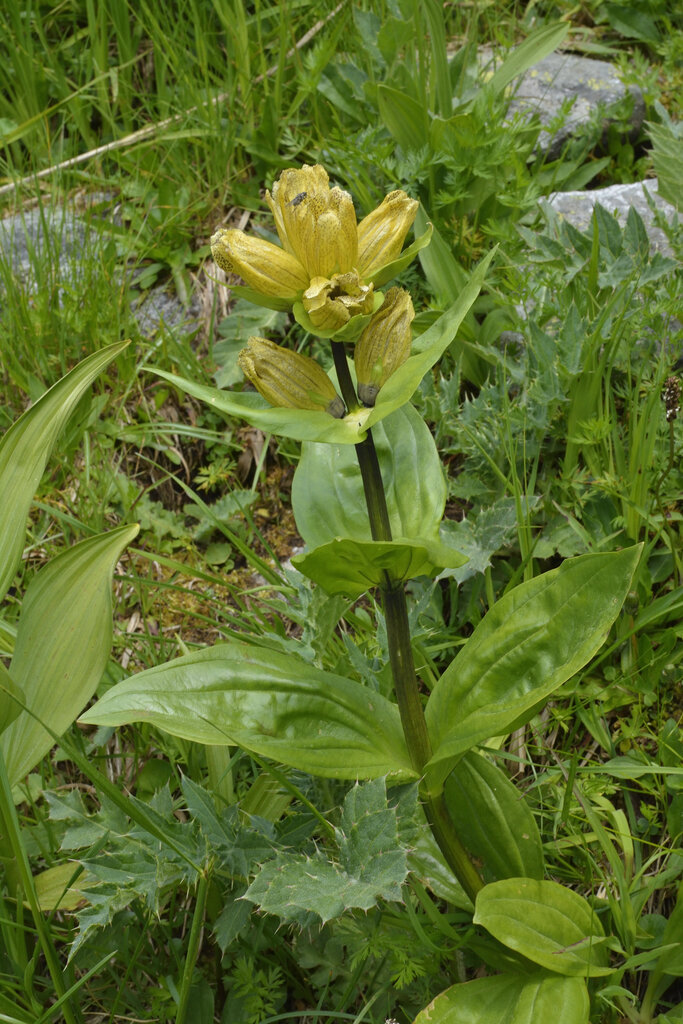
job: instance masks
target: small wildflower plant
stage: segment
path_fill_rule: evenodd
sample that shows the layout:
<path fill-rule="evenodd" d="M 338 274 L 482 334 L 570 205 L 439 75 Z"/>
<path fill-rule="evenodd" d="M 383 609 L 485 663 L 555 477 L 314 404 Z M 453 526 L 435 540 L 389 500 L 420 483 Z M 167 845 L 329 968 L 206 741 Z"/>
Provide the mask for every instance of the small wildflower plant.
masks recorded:
<path fill-rule="evenodd" d="M 218 230 L 211 243 L 216 264 L 246 282 L 237 288 L 252 301 L 290 310 L 301 325 L 330 344 L 334 375 L 309 358 L 260 338 L 248 338 L 238 361 L 256 392 L 229 393 L 161 373 L 191 395 L 265 430 L 304 442 L 293 486 L 293 510 L 307 550 L 294 564 L 327 592 L 355 598 L 376 587 L 384 610 L 394 700 L 357 681 L 327 672 L 298 657 L 251 643 L 227 643 L 196 651 L 117 683 L 81 720 L 114 727 L 143 719 L 181 738 L 212 745 L 234 745 L 297 769 L 328 778 L 416 784 L 435 857 L 450 877 L 460 905 L 487 936 L 490 961 L 502 973 L 448 988 L 419 1017 L 420 1024 L 465 1019 L 489 1024 L 502 1019 L 544 1024 L 562 1008 L 562 1021 L 586 1022 L 589 1003 L 588 979 L 610 973 L 602 925 L 589 901 L 545 876 L 541 838 L 530 810 L 504 772 L 481 753 L 480 747 L 529 721 L 558 687 L 580 670 L 601 647 L 628 593 L 641 551 L 636 545 L 615 553 L 589 553 L 511 589 L 489 610 L 425 699 L 415 668 L 405 592 L 405 581 L 462 564 L 466 560 L 440 540 L 447 489 L 434 439 L 410 400 L 422 378 L 446 350 L 479 292 L 491 257 L 476 269 L 457 301 L 418 340 L 412 340 L 413 301 L 405 289 L 380 290 L 429 242 L 430 230 L 403 249 L 418 205 L 399 189 L 358 224 L 350 195 L 331 185 L 322 166 L 285 170 L 267 197 L 281 244 L 277 246 L 235 230 Z"/>

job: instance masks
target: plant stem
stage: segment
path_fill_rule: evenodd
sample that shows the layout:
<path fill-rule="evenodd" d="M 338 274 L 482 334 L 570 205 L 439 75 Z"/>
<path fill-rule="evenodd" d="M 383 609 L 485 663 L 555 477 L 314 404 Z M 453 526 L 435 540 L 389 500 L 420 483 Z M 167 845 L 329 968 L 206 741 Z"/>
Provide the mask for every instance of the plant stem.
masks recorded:
<path fill-rule="evenodd" d="M 179 997 L 179 1001 L 175 1024 L 185 1024 L 188 1010 L 193 975 L 199 951 L 200 939 L 204 921 L 204 917 L 208 887 L 209 867 L 199 875 L 196 901 L 189 938 Z"/>
<path fill-rule="evenodd" d="M 415 672 L 405 594 L 402 582 L 392 581 L 387 572 L 385 585 L 380 588 L 383 602 L 391 667 L 402 726 L 413 766 L 421 774 L 432 753 Z"/>
<path fill-rule="evenodd" d="M 421 775 L 431 756 L 431 748 L 414 664 L 404 584 L 386 571 L 380 587 L 385 617 L 389 655 L 397 702 L 405 739 L 413 767 Z M 448 864 L 472 901 L 483 884 L 456 832 L 442 796 L 426 795 L 425 812 L 432 832 Z M 391 541 L 392 535 L 381 471 L 372 435 L 369 429 L 366 439 L 355 446 L 365 494 L 373 540 Z M 359 407 L 343 344 L 332 341 L 332 351 L 341 392 L 348 409 L 353 410 Z"/>
<path fill-rule="evenodd" d="M 392 537 L 390 522 L 378 459 L 371 433 L 369 429 L 366 439 L 355 446 L 357 457 L 359 462 L 373 541 L 391 541 Z M 343 343 L 332 342 L 332 351 L 339 384 L 343 399 L 349 411 L 355 411 L 360 406 L 352 380 Z"/>
<path fill-rule="evenodd" d="M 483 888 L 483 882 L 464 846 L 455 832 L 455 828 L 442 794 L 436 796 L 429 796 L 424 803 L 426 817 L 433 835 L 447 863 L 470 899 L 474 904 L 478 892 Z"/>
<path fill-rule="evenodd" d="M 360 407 L 351 376 L 346 355 L 344 343 L 332 341 L 331 345 L 334 363 L 342 396 L 349 412 L 353 412 Z"/>

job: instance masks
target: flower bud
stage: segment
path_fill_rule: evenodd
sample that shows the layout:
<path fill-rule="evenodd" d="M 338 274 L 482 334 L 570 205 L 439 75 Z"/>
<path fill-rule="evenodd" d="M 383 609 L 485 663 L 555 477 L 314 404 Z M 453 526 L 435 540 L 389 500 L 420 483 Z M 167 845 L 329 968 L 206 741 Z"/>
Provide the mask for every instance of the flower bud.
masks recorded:
<path fill-rule="evenodd" d="M 249 286 L 262 294 L 294 301 L 308 285 L 308 276 L 296 258 L 278 246 L 236 229 L 220 229 L 211 237 L 211 249 L 214 260 L 219 267 L 227 272 L 239 275 Z"/>
<path fill-rule="evenodd" d="M 319 411 L 324 410 L 337 419 L 345 416 L 345 407 L 327 374 L 315 360 L 278 345 L 264 338 L 250 337 L 246 348 L 239 353 L 238 362 L 245 375 L 264 398 L 273 406 Z"/>
<path fill-rule="evenodd" d="M 359 399 L 367 406 L 374 406 L 378 392 L 385 382 L 409 356 L 411 345 L 411 324 L 414 317 L 413 305 L 409 292 L 392 286 L 386 293 L 384 301 L 359 338 L 354 353 Z"/>
<path fill-rule="evenodd" d="M 399 257 L 406 236 L 415 218 L 419 204 L 400 189 L 388 194 L 379 206 L 360 222 L 357 229 L 358 243 L 358 256 L 356 266 L 362 278 L 368 279 L 378 270 Z"/>

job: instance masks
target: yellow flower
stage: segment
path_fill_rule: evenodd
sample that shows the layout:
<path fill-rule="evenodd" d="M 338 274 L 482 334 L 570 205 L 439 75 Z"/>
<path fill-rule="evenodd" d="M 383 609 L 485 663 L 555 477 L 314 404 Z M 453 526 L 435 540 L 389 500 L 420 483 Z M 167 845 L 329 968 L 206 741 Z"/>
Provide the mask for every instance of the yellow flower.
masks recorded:
<path fill-rule="evenodd" d="M 238 362 L 245 375 L 265 399 L 274 406 L 327 412 L 336 418 L 342 418 L 345 413 L 345 407 L 327 374 L 315 360 L 280 346 L 264 338 L 250 336 L 246 348 L 239 353 Z"/>
<path fill-rule="evenodd" d="M 354 360 L 358 385 L 358 396 L 365 406 L 374 406 L 378 392 L 392 374 L 409 356 L 411 345 L 411 324 L 414 317 L 414 311 L 410 293 L 394 286 L 387 291 L 383 303 L 361 335 L 354 349 Z"/>
<path fill-rule="evenodd" d="M 358 224 L 350 195 L 337 187 L 330 188 L 328 174 L 321 165 L 306 166 L 283 171 L 266 198 L 274 217 L 281 247 L 235 230 L 219 230 L 210 241 L 215 262 L 228 272 L 239 274 L 249 287 L 265 296 L 292 303 L 300 301 L 313 326 L 324 331 L 340 330 L 353 316 L 372 312 L 374 285 L 388 279 L 382 271 L 398 257 L 417 211 L 418 203 L 399 190 L 390 193 L 378 208 Z"/>
<path fill-rule="evenodd" d="M 321 276 L 313 278 L 303 295 L 303 305 L 309 317 L 316 328 L 326 331 L 341 329 L 352 316 L 364 313 L 371 313 L 373 309 L 373 287 L 362 283 L 357 272 L 353 270 L 343 274 L 335 274 L 329 279 Z"/>

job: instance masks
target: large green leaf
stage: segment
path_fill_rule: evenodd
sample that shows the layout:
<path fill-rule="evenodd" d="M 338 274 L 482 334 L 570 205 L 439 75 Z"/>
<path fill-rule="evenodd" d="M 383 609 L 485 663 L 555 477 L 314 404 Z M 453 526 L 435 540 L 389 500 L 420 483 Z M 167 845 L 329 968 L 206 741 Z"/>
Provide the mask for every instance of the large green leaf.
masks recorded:
<path fill-rule="evenodd" d="M 28 511 L 56 439 L 85 391 L 105 367 L 130 344 L 125 341 L 113 344 L 89 356 L 45 393 L 5 434 L 0 442 L 0 493 L 4 497 L 0 504 L 0 600 L 6 595 L 21 559 Z"/>
<path fill-rule="evenodd" d="M 438 995 L 416 1018 L 414 1024 L 589 1024 L 589 996 L 583 979 L 540 974 L 533 976 L 497 975 L 455 985 Z"/>
<path fill-rule="evenodd" d="M 341 444 L 356 444 L 366 436 L 365 426 L 370 410 L 361 409 L 340 419 L 335 418 L 326 412 L 272 407 L 256 392 L 233 392 L 210 387 L 149 366 L 148 370 L 165 379 L 185 393 L 189 394 L 227 416 L 240 418 L 266 432 L 303 441 L 316 441 Z"/>
<path fill-rule="evenodd" d="M 555 882 L 524 878 L 499 880 L 484 887 L 477 895 L 473 920 L 509 948 L 554 973 L 569 976 L 591 977 L 609 974 L 603 929 L 593 909 L 581 895 Z"/>
<path fill-rule="evenodd" d="M 470 751 L 458 763 L 446 782 L 444 789 L 444 798 L 459 837 L 468 849 L 482 864 L 485 878 L 498 879 L 521 876 L 538 879 L 543 878 L 544 864 L 541 837 L 533 815 L 522 795 L 499 767 L 480 754 Z"/>
<path fill-rule="evenodd" d="M 378 84 L 377 94 L 380 116 L 389 132 L 406 154 L 424 147 L 428 141 L 429 118 L 425 102 L 420 103 L 405 93 L 384 84 Z"/>
<path fill-rule="evenodd" d="M 226 644 L 198 651 L 126 679 L 112 688 L 80 721 L 115 726 L 135 721 L 147 721 L 171 734 L 204 744 L 233 744 L 320 776 L 339 778 L 372 778 L 391 773 L 413 776 L 396 706 L 377 693 L 348 679 L 317 669 L 296 657 L 253 646 Z"/>
<path fill-rule="evenodd" d="M 379 461 L 393 536 L 405 538 L 436 538 L 446 502 L 446 483 L 434 440 L 424 420 L 409 402 L 383 420 L 373 431 L 373 439 Z M 311 549 L 340 537 L 351 537 L 358 541 L 372 540 L 361 475 L 355 449 L 348 446 L 306 443 L 294 476 L 292 487 L 292 505 L 299 533 Z"/>
<path fill-rule="evenodd" d="M 440 543 L 438 539 L 425 541 L 400 538 L 390 542 L 356 541 L 350 538 L 340 538 L 323 545 L 306 554 L 294 557 L 292 561 L 296 568 L 319 584 L 330 594 L 343 594 L 355 599 L 370 588 L 384 583 L 387 571 L 394 581 L 408 579 L 423 575 L 432 575 L 444 568 L 457 568 L 467 560 L 464 556 Z"/>
<path fill-rule="evenodd" d="M 466 286 L 468 282 L 468 273 L 455 257 L 452 246 L 447 243 L 437 229 L 434 229 L 430 245 L 420 253 L 420 262 L 437 304 L 443 308 L 451 304 Z M 421 204 L 416 215 L 416 230 L 422 230 L 427 224 L 427 216 Z"/>
<path fill-rule="evenodd" d="M 455 302 L 427 331 L 414 341 L 413 354 L 391 377 L 381 389 L 374 408 L 361 408 L 339 420 L 324 412 L 270 407 L 260 395 L 250 392 L 230 392 L 206 386 L 151 367 L 147 368 L 183 391 L 229 416 L 236 416 L 265 431 L 303 441 L 316 441 L 335 444 L 356 444 L 365 439 L 367 428 L 377 424 L 409 400 L 425 374 L 438 360 L 454 338 L 462 321 L 479 293 L 494 250 L 479 264 Z M 399 261 L 407 255 L 407 249 Z"/>
<path fill-rule="evenodd" d="M 22 706 L 25 702 L 25 695 L 21 689 L 14 681 L 1 660 L 0 663 L 0 734 L 20 715 Z"/>
<path fill-rule="evenodd" d="M 455 907 L 466 910 L 470 915 L 473 911 L 473 904 L 449 867 L 425 820 L 422 828 L 418 833 L 408 858 L 409 867 L 418 880 L 438 897 Z"/>
<path fill-rule="evenodd" d="M 95 691 L 107 663 L 112 642 L 112 611 L 111 584 L 114 567 L 124 548 L 138 534 L 139 526 L 121 526 L 110 532 L 84 540 L 52 560 L 31 581 L 24 597 L 10 669 L 11 678 L 23 690 L 27 709 L 5 730 L 0 739 L 11 784 L 16 784 L 49 750 L 54 741 L 40 722 L 45 722 L 58 736 L 71 724 Z"/>
<path fill-rule="evenodd" d="M 439 791 L 447 774 L 466 750 L 490 737 L 503 734 L 532 715 L 537 705 L 585 664 L 601 646 L 624 601 L 641 552 L 639 545 L 615 553 L 589 554 L 565 561 L 560 567 L 520 585 L 501 598 L 487 614 L 434 687 L 426 708 L 426 717 L 434 754 L 427 768 L 428 785 L 433 791 Z"/>

